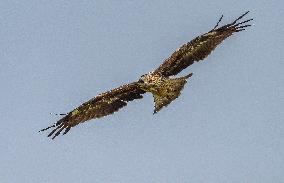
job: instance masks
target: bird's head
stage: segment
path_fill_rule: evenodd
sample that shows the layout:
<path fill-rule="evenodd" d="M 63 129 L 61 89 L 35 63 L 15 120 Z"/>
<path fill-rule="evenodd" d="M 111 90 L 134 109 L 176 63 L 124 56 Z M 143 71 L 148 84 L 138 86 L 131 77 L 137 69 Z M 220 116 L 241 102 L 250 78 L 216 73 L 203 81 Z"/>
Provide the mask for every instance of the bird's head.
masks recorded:
<path fill-rule="evenodd" d="M 142 75 L 139 80 L 138 82 L 141 84 L 149 85 L 153 85 L 158 83 L 158 82 L 162 81 L 163 77 L 159 74 L 151 72 L 150 73 Z"/>

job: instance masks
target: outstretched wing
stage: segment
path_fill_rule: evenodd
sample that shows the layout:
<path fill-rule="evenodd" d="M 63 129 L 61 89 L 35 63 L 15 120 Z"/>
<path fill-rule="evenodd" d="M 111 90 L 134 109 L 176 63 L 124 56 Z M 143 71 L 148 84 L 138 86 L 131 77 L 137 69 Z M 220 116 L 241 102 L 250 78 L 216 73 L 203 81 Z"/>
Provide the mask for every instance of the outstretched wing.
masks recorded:
<path fill-rule="evenodd" d="M 49 129 L 54 128 L 49 134 L 48 137 L 54 136 L 51 138 L 53 139 L 56 137 L 64 130 L 65 130 L 63 134 L 65 134 L 73 127 L 90 119 L 99 118 L 112 114 L 117 111 L 128 104 L 126 103 L 135 99 L 139 99 L 143 98 L 142 94 L 146 93 L 138 87 L 137 82 L 132 83 L 124 85 L 120 87 L 107 92 L 101 94 L 84 103 L 70 112 L 65 116 L 54 124 L 44 129 L 39 131 L 44 131 Z"/>
<path fill-rule="evenodd" d="M 154 72 L 156 73 L 160 73 L 164 76 L 170 76 L 175 75 L 194 63 L 194 61 L 198 61 L 202 60 L 208 56 L 220 43 L 228 37 L 237 32 L 245 30 L 245 27 L 252 26 L 249 24 L 244 24 L 254 19 L 249 19 L 238 23 L 238 21 L 244 17 L 249 11 L 239 17 L 231 23 L 218 28 L 218 26 L 224 16 L 222 15 L 215 27 L 210 31 L 202 35 L 197 37 L 191 41 L 185 44 L 172 54 L 169 58 L 165 60 L 163 64 L 158 67 Z"/>

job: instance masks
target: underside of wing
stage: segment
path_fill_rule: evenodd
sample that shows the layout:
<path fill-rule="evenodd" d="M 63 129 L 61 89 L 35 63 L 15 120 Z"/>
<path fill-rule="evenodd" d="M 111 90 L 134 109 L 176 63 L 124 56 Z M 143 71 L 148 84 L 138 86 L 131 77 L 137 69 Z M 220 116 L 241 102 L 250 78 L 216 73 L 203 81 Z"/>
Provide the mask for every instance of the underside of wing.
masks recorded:
<path fill-rule="evenodd" d="M 210 31 L 202 35 L 197 37 L 191 41 L 185 44 L 172 54 L 169 58 L 165 60 L 163 64 L 158 67 L 154 72 L 158 72 L 167 77 L 168 76 L 176 75 L 184 69 L 191 65 L 196 61 L 202 60 L 208 56 L 220 43 L 228 37 L 237 32 L 243 31 L 247 27 L 252 25 L 248 24 L 244 24 L 254 19 L 249 19 L 238 23 L 238 21 L 244 17 L 244 16 L 250 12 L 246 12 L 231 23 L 218 28 L 218 26 L 224 16 L 222 15 L 215 27 Z"/>
<path fill-rule="evenodd" d="M 133 83 L 124 85 L 120 87 L 107 92 L 103 93 L 84 103 L 70 112 L 65 116 L 54 124 L 40 131 L 44 131 L 48 129 L 53 128 L 53 130 L 49 133 L 48 137 L 54 136 L 51 138 L 53 139 L 56 137 L 64 130 L 65 130 L 63 134 L 65 134 L 73 127 L 90 119 L 99 118 L 112 114 L 127 105 L 127 102 L 131 101 L 135 99 L 139 99 L 143 98 L 142 94 L 146 93 L 138 87 L 136 82 Z"/>

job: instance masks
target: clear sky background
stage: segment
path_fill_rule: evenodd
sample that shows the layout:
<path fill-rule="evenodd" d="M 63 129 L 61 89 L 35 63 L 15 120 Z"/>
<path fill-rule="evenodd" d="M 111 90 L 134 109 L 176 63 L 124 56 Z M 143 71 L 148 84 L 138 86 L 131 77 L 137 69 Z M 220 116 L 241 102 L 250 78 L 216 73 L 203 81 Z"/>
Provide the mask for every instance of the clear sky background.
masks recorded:
<path fill-rule="evenodd" d="M 116 1 L 95 1 L 31 0 L 27 1 L 1 0 L 0 5 L 0 117 L 1 122 L 0 135 L 0 183 L 60 183 L 64 182 L 73 183 L 83 182 L 88 183 L 134 183 L 194 183 L 238 183 L 242 182 L 257 183 L 277 183 L 284 182 L 284 52 L 284 0 L 202 1 L 198 0 Z M 247 10 L 251 11 L 247 18 L 254 18 L 252 27 L 229 38 L 206 59 L 183 71 L 180 75 L 194 73 L 179 98 L 157 114 L 153 115 L 153 97 L 149 94 L 145 95 L 144 99 L 132 102 L 118 113 L 98 120 L 91 120 L 72 129 L 68 135 L 60 136 L 54 141 L 46 137 L 47 133 L 38 133 L 37 131 L 55 122 L 60 117 L 48 114 L 68 112 L 77 106 L 100 93 L 138 79 L 141 75 L 155 69 L 175 50 L 184 43 L 213 28 L 220 16 L 224 14 L 223 24 L 233 20 Z"/>

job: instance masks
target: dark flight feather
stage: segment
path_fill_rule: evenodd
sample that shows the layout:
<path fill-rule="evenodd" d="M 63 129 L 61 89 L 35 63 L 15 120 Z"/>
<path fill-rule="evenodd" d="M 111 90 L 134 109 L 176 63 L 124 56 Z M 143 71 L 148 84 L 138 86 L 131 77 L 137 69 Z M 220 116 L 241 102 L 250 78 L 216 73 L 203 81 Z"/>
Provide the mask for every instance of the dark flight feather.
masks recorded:
<path fill-rule="evenodd" d="M 163 64 L 158 67 L 154 72 L 159 73 L 166 77 L 178 74 L 180 72 L 184 69 L 191 65 L 196 61 L 202 60 L 208 56 L 223 40 L 237 32 L 243 31 L 247 27 L 252 25 L 248 24 L 244 24 L 254 19 L 250 19 L 237 23 L 237 22 L 250 12 L 248 11 L 242 15 L 235 20 L 231 23 L 218 28 L 219 24 L 224 16 L 222 15 L 215 27 L 210 31 L 202 35 L 197 37 L 191 41 L 185 44 L 172 54 L 169 58 L 165 60 Z"/>
<path fill-rule="evenodd" d="M 39 131 L 44 131 L 49 129 L 54 128 L 49 134 L 48 137 L 54 136 L 51 138 L 53 139 L 56 137 L 65 129 L 64 134 L 65 134 L 73 127 L 88 120 L 96 118 L 100 118 L 113 113 L 117 111 L 127 105 L 127 102 L 131 101 L 135 99 L 139 99 L 143 98 L 142 94 L 146 92 L 137 87 L 137 83 L 135 82 L 133 83 L 124 85 L 120 87 L 107 92 L 103 93 L 84 103 L 69 113 L 53 125 Z"/>

